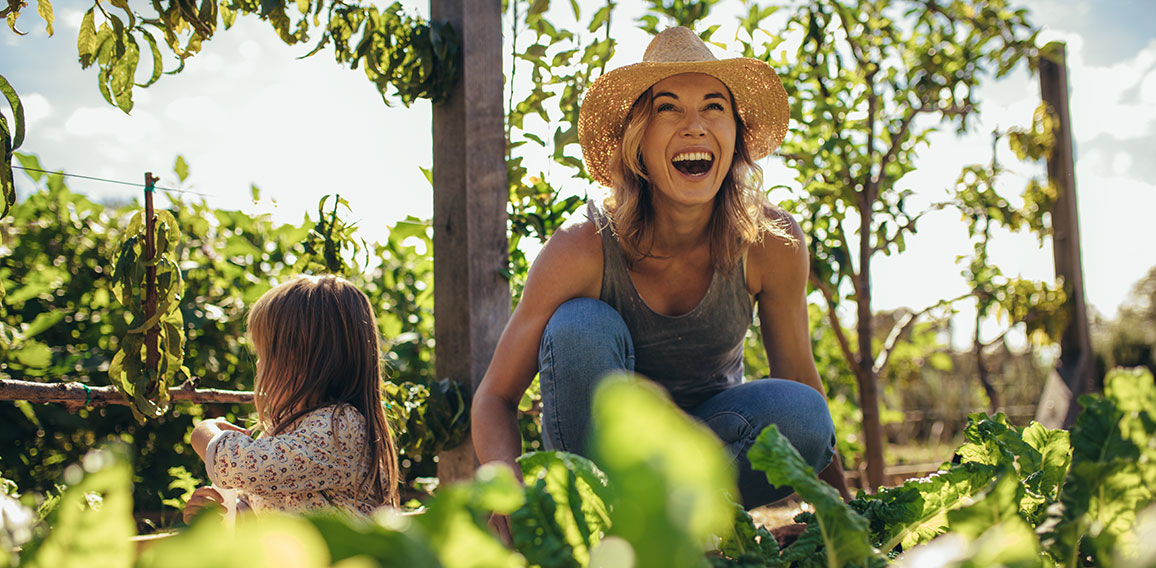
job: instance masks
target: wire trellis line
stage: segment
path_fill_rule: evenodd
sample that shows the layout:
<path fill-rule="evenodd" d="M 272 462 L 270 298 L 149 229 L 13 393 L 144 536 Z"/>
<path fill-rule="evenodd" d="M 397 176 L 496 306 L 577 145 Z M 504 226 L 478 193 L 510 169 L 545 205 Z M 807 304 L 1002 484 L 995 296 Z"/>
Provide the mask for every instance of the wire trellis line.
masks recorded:
<path fill-rule="evenodd" d="M 134 187 L 144 188 L 145 187 L 142 183 L 129 182 L 76 174 L 67 173 L 62 171 L 52 171 L 13 165 L 14 169 L 58 175 L 116 184 L 124 185 Z M 205 197 L 216 197 L 215 195 L 202 193 L 189 190 L 185 190 L 155 186 L 154 189 L 173 193 L 190 194 Z"/>

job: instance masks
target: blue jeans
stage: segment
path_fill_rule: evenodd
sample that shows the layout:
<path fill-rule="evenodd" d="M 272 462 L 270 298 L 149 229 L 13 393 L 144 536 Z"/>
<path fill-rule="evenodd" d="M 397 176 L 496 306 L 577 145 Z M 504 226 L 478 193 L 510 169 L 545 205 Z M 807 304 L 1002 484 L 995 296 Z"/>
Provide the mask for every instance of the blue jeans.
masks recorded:
<path fill-rule="evenodd" d="M 581 298 L 566 302 L 555 311 L 543 334 L 539 355 L 539 372 L 543 403 L 542 428 L 545 448 L 585 455 L 593 392 L 598 382 L 609 372 L 617 370 L 634 371 L 633 343 L 625 324 L 613 307 L 595 299 Z M 773 423 L 817 473 L 830 463 L 834 452 L 835 434 L 827 403 L 821 394 L 809 386 L 791 380 L 765 379 L 745 383 L 726 390 L 685 411 L 716 434 L 733 457 L 743 506 L 749 509 L 776 501 L 793 493 L 792 488 L 771 486 L 762 471 L 752 469 L 746 454 L 764 428 Z"/>

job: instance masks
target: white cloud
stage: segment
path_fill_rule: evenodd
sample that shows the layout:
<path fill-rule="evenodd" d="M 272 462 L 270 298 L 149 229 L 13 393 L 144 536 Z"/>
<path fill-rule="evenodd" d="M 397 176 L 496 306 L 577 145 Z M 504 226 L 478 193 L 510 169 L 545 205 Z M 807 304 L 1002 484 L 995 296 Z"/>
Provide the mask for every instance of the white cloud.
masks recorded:
<path fill-rule="evenodd" d="M 250 60 L 259 58 L 262 53 L 262 49 L 259 43 L 251 39 L 242 42 L 238 49 L 239 55 L 244 59 Z"/>
<path fill-rule="evenodd" d="M 220 107 L 213 99 L 203 95 L 196 95 L 176 99 L 164 106 L 163 116 L 167 119 L 179 123 L 189 125 L 201 125 L 224 118 Z"/>
<path fill-rule="evenodd" d="M 81 10 L 65 9 L 58 9 L 55 14 L 56 33 L 58 34 L 64 31 L 69 32 L 69 35 L 76 35 L 79 31 L 85 12 Z"/>
<path fill-rule="evenodd" d="M 1095 66 L 1086 64 L 1082 53 L 1084 45 L 1082 36 L 1075 34 L 1058 34 L 1068 45 L 1070 111 L 1073 121 L 1073 132 L 1077 142 L 1092 141 L 1103 134 L 1121 140 L 1137 139 L 1156 132 L 1156 39 L 1131 58 L 1108 66 Z M 1136 97 L 1125 96 L 1131 93 L 1138 93 Z"/>
<path fill-rule="evenodd" d="M 45 96 L 39 93 L 29 93 L 20 96 L 24 111 L 25 127 L 30 128 L 38 125 L 51 116 L 54 110 L 51 104 Z M 5 107 L 5 111 L 9 110 Z"/>
<path fill-rule="evenodd" d="M 120 145 L 131 146 L 146 144 L 161 131 L 160 123 L 150 113 L 139 111 L 131 117 L 112 107 L 83 107 L 74 111 L 65 122 L 65 128 L 72 137 L 94 137 L 103 142 L 111 140 L 116 142 Z M 109 146 L 102 144 L 100 149 L 107 151 Z"/>

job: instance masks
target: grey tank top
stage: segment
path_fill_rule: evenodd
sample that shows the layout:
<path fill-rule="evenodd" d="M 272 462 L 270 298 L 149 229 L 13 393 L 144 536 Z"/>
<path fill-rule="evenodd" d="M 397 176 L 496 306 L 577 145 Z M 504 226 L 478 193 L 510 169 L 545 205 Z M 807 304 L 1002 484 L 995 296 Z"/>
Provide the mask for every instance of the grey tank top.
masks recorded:
<path fill-rule="evenodd" d="M 636 372 L 667 388 L 678 407 L 690 409 L 723 390 L 742 383 L 744 337 L 752 322 L 753 307 L 744 275 L 745 265 L 727 275 L 715 270 L 705 295 L 696 307 L 686 314 L 669 316 L 654 312 L 641 298 L 628 272 L 625 255 L 605 213 L 590 200 L 586 215 L 595 225 L 601 237 L 604 265 L 599 299 L 614 308 L 624 320 L 633 340 Z"/>

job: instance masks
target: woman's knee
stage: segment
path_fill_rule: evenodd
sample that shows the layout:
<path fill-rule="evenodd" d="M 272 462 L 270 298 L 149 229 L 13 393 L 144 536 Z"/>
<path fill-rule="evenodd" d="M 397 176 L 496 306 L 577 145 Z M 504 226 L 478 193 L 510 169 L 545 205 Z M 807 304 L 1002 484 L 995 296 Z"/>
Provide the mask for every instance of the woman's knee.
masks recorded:
<path fill-rule="evenodd" d="M 562 343 L 580 349 L 621 348 L 624 342 L 629 340 L 629 333 L 625 323 L 619 313 L 606 303 L 592 298 L 576 298 L 563 303 L 557 308 L 547 324 L 543 337 L 543 346 L 547 343 Z"/>
<path fill-rule="evenodd" d="M 816 390 L 804 384 L 793 381 L 780 380 L 772 382 L 754 381 L 765 386 L 762 398 L 757 396 L 751 398 L 764 400 L 766 407 L 760 410 L 757 436 L 766 425 L 775 424 L 782 435 L 787 438 L 808 464 L 818 469 L 825 467 L 831 458 L 835 439 L 834 428 L 826 398 Z"/>

